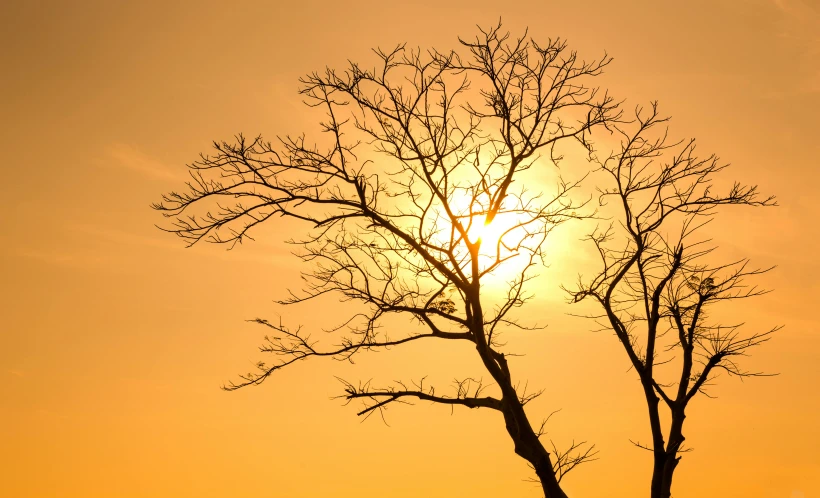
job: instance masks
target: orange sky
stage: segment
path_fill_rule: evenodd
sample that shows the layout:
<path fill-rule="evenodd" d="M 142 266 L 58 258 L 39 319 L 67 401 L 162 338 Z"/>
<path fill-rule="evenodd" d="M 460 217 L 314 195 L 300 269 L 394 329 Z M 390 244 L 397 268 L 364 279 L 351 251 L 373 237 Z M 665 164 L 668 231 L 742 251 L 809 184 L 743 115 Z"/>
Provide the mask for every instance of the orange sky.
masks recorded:
<path fill-rule="evenodd" d="M 420 2 L 255 2 L 167 4 L 159 2 L 4 2 L 0 8 L 0 126 L 4 165 L 0 295 L 0 497 L 373 497 L 540 496 L 524 462 L 515 456 L 497 414 L 426 405 L 391 408 L 388 428 L 374 419 L 362 424 L 352 409 L 328 398 L 341 392 L 334 377 L 390 380 L 420 373 L 447 380 L 473 359 L 453 349 L 422 355 L 414 348 L 362 358 L 355 366 L 320 360 L 285 370 L 260 387 L 227 394 L 217 387 L 252 364 L 262 331 L 242 320 L 284 312 L 271 302 L 297 283 L 298 266 L 281 241 L 295 234 L 289 226 L 268 227 L 254 242 L 231 252 L 205 245 L 190 250 L 153 227 L 161 218 L 147 206 L 162 193 L 180 186 L 185 165 L 216 140 L 238 133 L 272 135 L 315 130 L 317 117 L 300 105 L 296 78 L 310 71 L 368 57 L 370 47 L 406 41 L 412 46 L 454 48 L 457 35 L 473 36 L 475 23 L 490 24 L 502 16 L 506 27 L 517 33 L 528 25 L 535 39 L 561 35 L 589 58 L 607 51 L 616 59 L 598 83 L 634 103 L 658 98 L 677 135 L 698 137 L 702 151 L 714 151 L 733 165 L 732 175 L 779 197 L 779 209 L 727 211 L 716 227 L 723 255 L 747 255 L 760 266 L 779 266 L 760 282 L 777 291 L 737 308 L 741 320 L 764 329 L 781 323 L 786 327 L 745 365 L 780 373 L 779 377 L 740 381 L 723 377 L 712 391 L 719 399 L 695 398 L 687 423 L 687 441 L 696 451 L 685 455 L 676 476 L 675 497 L 820 497 L 820 372 L 818 224 L 820 73 L 820 6 L 812 0 L 748 0 L 673 2 Z M 553 241 L 552 267 L 543 272 L 533 318 L 550 325 L 546 332 L 513 339 L 517 348 L 530 353 L 514 365 L 519 376 L 547 390 L 532 408 L 535 418 L 562 407 L 550 424 L 550 436 L 567 443 L 572 437 L 596 442 L 601 459 L 571 473 L 565 488 L 572 497 L 648 496 L 649 457 L 627 440 L 648 438 L 641 393 L 613 336 L 590 333 L 591 323 L 569 317 L 557 284 L 572 278 L 585 261 L 572 252 L 572 232 Z M 288 310 L 290 320 L 311 327 L 329 325 L 308 308 Z M 341 309 L 328 300 L 323 315 Z"/>

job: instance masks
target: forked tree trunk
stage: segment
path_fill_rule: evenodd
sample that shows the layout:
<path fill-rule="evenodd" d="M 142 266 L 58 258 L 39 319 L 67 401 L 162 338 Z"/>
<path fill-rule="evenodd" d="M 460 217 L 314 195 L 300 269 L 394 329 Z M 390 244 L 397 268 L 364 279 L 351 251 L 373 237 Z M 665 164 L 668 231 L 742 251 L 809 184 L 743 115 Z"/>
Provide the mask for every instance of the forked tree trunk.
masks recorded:
<path fill-rule="evenodd" d="M 685 415 L 682 411 L 672 413 L 672 421 L 670 429 L 669 439 L 665 451 L 656 451 L 653 469 L 651 498 L 670 498 L 674 472 L 680 460 L 679 451 L 685 438 L 682 434 L 682 428 Z"/>
<path fill-rule="evenodd" d="M 660 494 L 660 498 L 669 498 L 672 496 L 671 492 L 673 473 L 680 459 L 680 458 L 676 453 L 669 456 L 666 461 L 664 466 Z"/>
<path fill-rule="evenodd" d="M 654 462 L 651 489 L 651 498 L 669 498 L 672 496 L 671 492 L 672 482 L 674 471 L 680 459 L 676 452 L 672 454 L 664 454 L 656 457 Z"/>
<path fill-rule="evenodd" d="M 660 498 L 662 489 L 663 471 L 665 464 L 665 454 L 656 450 L 654 454 L 653 469 L 651 483 L 650 498 Z"/>
<path fill-rule="evenodd" d="M 662 471 L 661 486 L 659 498 L 670 498 L 672 483 L 674 472 L 680 460 L 679 452 L 685 439 L 682 433 L 682 429 L 685 417 L 684 408 L 673 411 L 665 462 Z"/>

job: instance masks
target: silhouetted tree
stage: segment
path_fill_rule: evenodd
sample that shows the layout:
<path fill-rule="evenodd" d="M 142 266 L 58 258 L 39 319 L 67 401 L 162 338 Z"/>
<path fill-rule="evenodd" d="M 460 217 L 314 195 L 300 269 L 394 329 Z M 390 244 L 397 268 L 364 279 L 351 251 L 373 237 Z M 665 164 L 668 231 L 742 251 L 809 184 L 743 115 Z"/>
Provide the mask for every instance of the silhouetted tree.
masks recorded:
<path fill-rule="evenodd" d="M 155 208 L 174 221 L 167 229 L 193 244 L 204 241 L 233 245 L 244 240 L 255 226 L 277 217 L 291 217 L 308 223 L 301 258 L 308 263 L 305 289 L 282 303 L 301 303 L 329 293 L 364 305 L 342 321 L 337 346 L 324 348 L 301 329 L 259 318 L 254 321 L 269 330 L 261 350 L 273 358 L 225 388 L 231 390 L 259 384 L 281 368 L 315 356 L 346 359 L 360 353 L 421 341 L 458 341 L 474 349 L 494 385 L 464 377 L 448 395 L 419 379 L 382 386 L 344 382 L 344 398 L 366 402 L 359 415 L 373 414 L 391 404 L 412 399 L 500 411 L 517 454 L 531 464 L 548 498 L 566 497 L 558 482 L 564 474 L 594 454 L 589 446 L 551 454 L 538 438 L 543 432 L 532 425 L 524 407 L 535 395 L 519 388 L 497 335 L 505 328 L 523 327 L 509 314 L 529 300 L 525 288 L 542 253 L 542 241 L 555 226 L 577 216 L 577 206 L 566 196 L 578 183 L 559 181 L 552 196 L 528 192 L 517 179 L 542 155 L 558 162 L 560 143 L 575 142 L 591 150 L 587 137 L 592 129 L 618 118 L 618 107 L 608 95 L 589 85 L 588 80 L 600 74 L 611 58 L 583 61 L 558 38 L 541 45 L 525 36 L 514 40 L 497 27 L 480 32 L 474 41 L 461 41 L 461 52 L 424 52 L 400 46 L 390 51 L 375 50 L 379 63 L 371 70 L 352 62 L 344 72 L 329 69 L 303 78 L 301 92 L 309 106 L 324 108 L 327 118 L 321 123 L 330 146 L 313 145 L 303 136 L 279 138 L 274 144 L 259 138 L 214 143 L 215 152 L 190 165 L 191 178 L 185 191 L 168 193 Z M 423 332 L 391 337 L 378 325 L 386 315 L 403 315 L 423 326 Z M 508 282 L 506 297 L 496 302 L 481 293 L 488 278 L 511 265 L 517 275 Z M 481 236 L 491 224 L 502 227 L 489 245 Z"/>
<path fill-rule="evenodd" d="M 710 262 L 711 242 L 695 236 L 722 205 L 774 206 L 774 197 L 760 197 L 756 187 L 736 184 L 720 192 L 713 185 L 716 175 L 726 167 L 716 156 L 697 157 L 694 140 L 671 143 L 667 139 L 666 119 L 659 116 L 655 102 L 648 111 L 638 108 L 632 126 L 620 122 L 611 127 L 621 146 L 608 157 L 591 156 L 604 179 L 599 185 L 601 205 L 614 208 L 616 222 L 588 236 L 600 256 L 601 270 L 591 278 L 580 278 L 577 286 L 569 291 L 575 303 L 591 298 L 602 313 L 592 315 L 604 330 L 613 330 L 637 375 L 647 404 L 652 438 L 650 445 L 635 444 L 653 453 L 652 498 L 670 498 L 673 473 L 685 449 L 683 429 L 687 406 L 696 394 L 701 393 L 718 370 L 740 377 L 764 375 L 742 369 L 736 360 L 770 338 L 775 329 L 743 334 L 739 326 L 711 319 L 711 311 L 721 302 L 752 297 L 765 292 L 745 281 L 768 270 L 750 269 L 747 259 L 716 265 Z M 666 426 L 661 421 L 661 399 L 669 414 Z"/>

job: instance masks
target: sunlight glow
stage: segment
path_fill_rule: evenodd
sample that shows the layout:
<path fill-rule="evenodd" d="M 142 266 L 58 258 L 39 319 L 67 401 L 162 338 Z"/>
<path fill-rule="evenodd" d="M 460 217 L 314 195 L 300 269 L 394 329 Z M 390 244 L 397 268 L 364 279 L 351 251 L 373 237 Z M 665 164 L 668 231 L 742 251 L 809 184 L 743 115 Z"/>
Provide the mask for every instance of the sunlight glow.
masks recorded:
<path fill-rule="evenodd" d="M 510 216 L 502 214 L 494 218 L 493 222 L 487 223 L 486 215 L 473 215 L 468 232 L 468 237 L 471 242 L 477 242 L 480 238 L 483 248 L 494 251 L 498 243 L 505 231 L 511 229 L 515 224 L 515 220 Z"/>
<path fill-rule="evenodd" d="M 473 215 L 471 221 L 464 220 L 469 226 L 467 232 L 469 240 L 474 243 L 480 241 L 479 260 L 481 269 L 489 267 L 499 259 L 507 259 L 503 263 L 492 271 L 492 276 L 487 283 L 492 287 L 491 280 L 501 284 L 519 275 L 529 261 L 530 251 L 528 247 L 532 241 L 527 238 L 527 230 L 518 225 L 527 220 L 527 216 L 508 212 L 501 212 L 488 224 L 484 214 Z"/>

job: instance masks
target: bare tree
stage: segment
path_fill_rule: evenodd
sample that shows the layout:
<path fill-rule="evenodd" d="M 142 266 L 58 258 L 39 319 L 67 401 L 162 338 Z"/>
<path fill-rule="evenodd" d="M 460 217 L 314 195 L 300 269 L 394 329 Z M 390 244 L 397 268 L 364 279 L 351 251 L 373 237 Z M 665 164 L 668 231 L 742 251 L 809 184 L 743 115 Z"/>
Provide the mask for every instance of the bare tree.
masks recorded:
<path fill-rule="evenodd" d="M 601 206 L 611 204 L 618 220 L 604 229 L 597 229 L 588 237 L 600 256 L 601 268 L 592 278 L 580 278 L 576 288 L 569 290 L 573 303 L 591 299 L 602 312 L 592 315 L 604 329 L 614 331 L 638 377 L 647 404 L 652 440 L 649 445 L 634 443 L 653 453 L 652 498 L 670 497 L 673 474 L 683 452 L 688 451 L 684 444 L 683 426 L 688 405 L 695 395 L 703 392 L 718 370 L 740 378 L 764 374 L 743 369 L 736 361 L 754 347 L 766 342 L 778 328 L 743 334 L 739 324 L 726 324 L 711 317 L 712 309 L 721 302 L 757 296 L 765 292 L 746 281 L 769 270 L 751 269 L 747 260 L 716 265 L 710 262 L 711 241 L 697 238 L 697 234 L 722 205 L 775 206 L 774 197 L 760 197 L 756 187 L 736 183 L 721 193 L 713 185 L 716 175 L 726 167 L 714 154 L 704 158 L 696 156 L 694 140 L 671 143 L 667 137 L 666 122 L 653 102 L 649 110 L 638 108 L 631 127 L 619 122 L 612 127 L 621 145 L 605 159 L 591 155 L 604 179 L 599 187 Z M 669 412 L 667 427 L 662 422 L 660 400 Z"/>
<path fill-rule="evenodd" d="M 304 136 L 287 136 L 272 143 L 259 138 L 214 143 L 215 152 L 190 165 L 191 178 L 185 191 L 168 193 L 155 207 L 173 221 L 166 229 L 193 244 L 202 241 L 233 245 L 244 240 L 254 227 L 276 217 L 291 217 L 307 223 L 301 258 L 308 263 L 305 288 L 281 303 L 301 303 L 329 293 L 361 304 L 339 325 L 337 345 L 325 347 L 299 328 L 259 318 L 254 321 L 269 330 L 261 350 L 272 358 L 225 388 L 229 390 L 260 384 L 281 368 L 315 356 L 348 359 L 357 354 L 418 342 L 456 341 L 474 349 L 492 382 L 462 377 L 450 393 L 419 380 L 383 385 L 344 383 L 344 398 L 365 403 L 358 415 L 378 414 L 388 405 L 414 400 L 500 411 L 516 452 L 532 466 L 547 498 L 566 497 L 559 484 L 560 477 L 595 453 L 573 444 L 572 453 L 547 450 L 525 412 L 525 404 L 537 395 L 520 390 L 498 336 L 506 328 L 525 327 L 510 314 L 530 298 L 524 289 L 542 255 L 542 242 L 554 227 L 579 215 L 568 195 L 578 183 L 560 180 L 552 194 L 528 191 L 519 180 L 540 156 L 561 160 L 559 145 L 571 141 L 589 149 L 589 131 L 618 118 L 618 104 L 588 83 L 611 61 L 608 57 L 584 62 L 558 38 L 539 45 L 527 37 L 511 38 L 497 26 L 461 43 L 461 52 L 418 51 L 401 46 L 389 51 L 375 50 L 379 62 L 370 70 L 352 62 L 344 72 L 329 69 L 303 78 L 301 92 L 309 106 L 324 108 L 326 119 L 321 123 L 329 146 L 312 145 Z M 495 301 L 481 292 L 502 267 L 515 275 L 507 282 L 505 298 Z M 421 327 L 419 332 L 392 335 L 381 324 L 388 315 L 403 315 Z"/>

